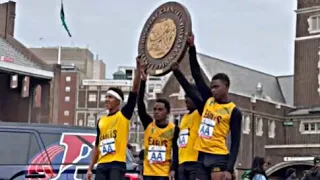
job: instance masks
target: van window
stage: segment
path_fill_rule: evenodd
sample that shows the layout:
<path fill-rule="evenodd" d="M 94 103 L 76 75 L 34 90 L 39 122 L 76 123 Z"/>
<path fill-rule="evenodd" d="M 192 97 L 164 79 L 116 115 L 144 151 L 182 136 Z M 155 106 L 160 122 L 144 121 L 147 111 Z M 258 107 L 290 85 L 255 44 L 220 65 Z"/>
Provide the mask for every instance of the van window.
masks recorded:
<path fill-rule="evenodd" d="M 20 165 L 31 164 L 32 159 L 37 155 L 40 153 L 40 147 L 35 135 L 33 133 L 23 132 L 9 132 L 3 131 L 1 132 L 0 133 L 0 142 L 1 146 L 0 147 L 1 156 L 0 165 Z M 44 162 L 49 162 L 47 156 L 43 157 L 43 162 L 37 162 L 40 164 Z"/>
<path fill-rule="evenodd" d="M 61 134 L 55 133 L 41 133 L 40 135 L 45 146 L 47 148 L 52 145 L 57 144 L 60 142 Z"/>

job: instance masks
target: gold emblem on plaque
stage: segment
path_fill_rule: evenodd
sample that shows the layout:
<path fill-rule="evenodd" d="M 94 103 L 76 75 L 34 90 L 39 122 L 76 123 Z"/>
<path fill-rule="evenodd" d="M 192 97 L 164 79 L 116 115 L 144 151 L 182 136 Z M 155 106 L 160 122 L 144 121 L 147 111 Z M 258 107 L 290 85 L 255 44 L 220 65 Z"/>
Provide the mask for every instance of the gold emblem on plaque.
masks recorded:
<path fill-rule="evenodd" d="M 174 21 L 173 20 L 168 18 L 164 18 L 155 23 L 152 28 L 147 39 L 147 50 L 150 56 L 155 59 L 159 59 L 164 57 L 171 49 L 174 44 L 176 37 L 177 28 Z"/>

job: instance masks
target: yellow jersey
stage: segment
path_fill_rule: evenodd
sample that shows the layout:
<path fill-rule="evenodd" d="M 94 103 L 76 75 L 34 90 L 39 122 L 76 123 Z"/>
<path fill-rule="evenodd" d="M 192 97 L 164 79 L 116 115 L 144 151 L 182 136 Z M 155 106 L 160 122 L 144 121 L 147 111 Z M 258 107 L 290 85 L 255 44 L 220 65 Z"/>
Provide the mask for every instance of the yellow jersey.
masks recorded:
<path fill-rule="evenodd" d="M 128 139 L 129 131 L 129 120 L 125 117 L 124 116 L 121 111 L 118 111 L 118 112 L 112 115 L 106 116 L 101 117 L 99 121 L 98 120 L 99 136 L 99 141 L 98 145 L 99 151 L 99 157 L 97 162 L 98 164 L 103 163 L 107 163 L 115 161 L 122 162 L 126 162 L 126 151 Z"/>
<path fill-rule="evenodd" d="M 205 105 L 203 110 L 202 117 L 198 132 L 198 137 L 195 143 L 194 148 L 199 151 L 212 154 L 225 155 L 229 153 L 226 143 L 226 141 L 230 128 L 230 121 L 232 112 L 236 105 L 232 102 L 224 104 L 220 104 L 214 101 L 214 97 L 208 99 Z"/>
<path fill-rule="evenodd" d="M 182 118 L 180 125 L 180 130 L 178 142 L 179 152 L 179 164 L 181 164 L 185 162 L 196 162 L 198 159 L 198 151 L 194 149 L 194 145 L 196 140 L 198 136 L 198 131 L 200 124 L 201 120 L 201 116 L 197 110 L 194 110 L 193 112 L 189 114 L 185 114 Z"/>
<path fill-rule="evenodd" d="M 168 177 L 170 172 L 171 161 L 172 149 L 172 145 L 174 130 L 175 125 L 171 122 L 164 128 L 160 128 L 156 126 L 155 122 L 151 122 L 147 127 L 144 133 L 144 145 L 145 153 L 143 165 L 143 176 L 159 176 Z"/>

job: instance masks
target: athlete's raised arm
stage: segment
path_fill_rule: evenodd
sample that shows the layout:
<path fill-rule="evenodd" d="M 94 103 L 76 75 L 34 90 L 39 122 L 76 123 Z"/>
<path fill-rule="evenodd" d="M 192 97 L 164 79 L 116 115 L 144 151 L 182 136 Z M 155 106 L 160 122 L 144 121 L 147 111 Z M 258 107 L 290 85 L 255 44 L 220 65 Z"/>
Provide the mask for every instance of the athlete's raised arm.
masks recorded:
<path fill-rule="evenodd" d="M 198 109 L 199 114 L 202 114 L 204 106 L 206 102 L 202 100 L 202 99 L 199 95 L 198 97 L 198 93 L 187 80 L 183 74 L 179 69 L 179 66 L 177 62 L 173 63 L 171 67 L 173 71 L 173 73 L 180 84 L 184 90 L 187 96 L 190 97 L 196 107 L 197 111 Z"/>
<path fill-rule="evenodd" d="M 197 59 L 197 55 L 196 48 L 194 44 L 194 36 L 192 35 L 188 37 L 189 53 L 189 61 L 192 75 L 194 79 L 199 92 L 201 95 L 202 99 L 206 102 L 206 100 L 212 97 L 211 89 L 210 88 L 206 83 L 204 79 L 201 74 L 201 69 Z"/>
<path fill-rule="evenodd" d="M 152 123 L 153 120 L 151 116 L 148 115 L 144 101 L 145 90 L 147 77 L 146 73 L 144 68 L 139 69 L 141 70 L 140 75 L 141 73 L 141 78 L 140 87 L 138 95 L 138 114 L 143 126 L 145 130 L 149 124 Z"/>
<path fill-rule="evenodd" d="M 232 175 L 234 168 L 234 167 L 238 154 L 240 145 L 241 137 L 241 130 L 242 118 L 242 114 L 240 110 L 236 107 L 235 107 L 232 112 L 230 122 L 231 140 L 231 146 L 230 150 L 228 163 L 227 165 L 227 169 Z"/>
<path fill-rule="evenodd" d="M 128 100 L 127 102 L 121 110 L 122 114 L 129 120 L 130 120 L 133 114 L 136 103 L 137 96 L 137 92 L 138 90 L 141 77 L 140 72 L 140 63 L 139 58 L 141 57 L 137 57 L 136 60 L 136 67 L 135 76 L 133 82 L 133 86 L 131 92 L 129 94 Z"/>

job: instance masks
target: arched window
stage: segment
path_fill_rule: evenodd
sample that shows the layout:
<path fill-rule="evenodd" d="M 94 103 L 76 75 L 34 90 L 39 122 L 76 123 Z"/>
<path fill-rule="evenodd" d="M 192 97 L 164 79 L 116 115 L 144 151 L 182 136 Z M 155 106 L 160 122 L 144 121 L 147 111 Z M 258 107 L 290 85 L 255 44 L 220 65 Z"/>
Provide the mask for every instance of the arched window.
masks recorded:
<path fill-rule="evenodd" d="M 268 134 L 269 138 L 274 138 L 275 136 L 275 121 L 273 120 L 269 120 L 268 123 Z"/>
<path fill-rule="evenodd" d="M 249 115 L 243 115 L 242 120 L 243 124 L 242 122 L 242 129 L 244 134 L 249 134 L 250 132 L 250 120 L 251 122 L 250 117 Z"/>
<path fill-rule="evenodd" d="M 262 136 L 263 134 L 263 119 L 260 117 L 256 117 L 256 135 L 258 136 Z"/>

